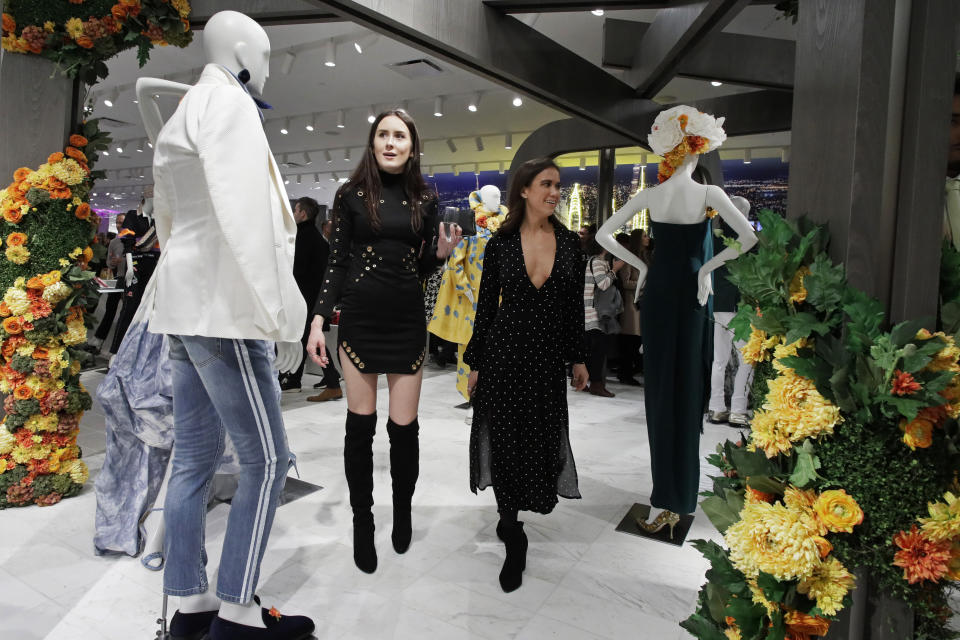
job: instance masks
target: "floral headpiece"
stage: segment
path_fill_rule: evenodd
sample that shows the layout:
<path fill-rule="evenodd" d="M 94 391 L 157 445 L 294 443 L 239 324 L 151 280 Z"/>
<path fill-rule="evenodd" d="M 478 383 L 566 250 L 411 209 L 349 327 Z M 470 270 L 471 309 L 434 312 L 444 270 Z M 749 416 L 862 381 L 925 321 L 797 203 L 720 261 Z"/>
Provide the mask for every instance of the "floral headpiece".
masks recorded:
<path fill-rule="evenodd" d="M 711 115 L 701 112 L 690 106 L 681 105 L 659 112 L 647 141 L 652 151 L 664 158 L 659 169 L 658 178 L 661 183 L 671 176 L 676 168 L 680 166 L 687 155 L 705 153 L 719 148 L 726 139 L 726 134 L 722 127 L 725 117 L 715 118 Z"/>

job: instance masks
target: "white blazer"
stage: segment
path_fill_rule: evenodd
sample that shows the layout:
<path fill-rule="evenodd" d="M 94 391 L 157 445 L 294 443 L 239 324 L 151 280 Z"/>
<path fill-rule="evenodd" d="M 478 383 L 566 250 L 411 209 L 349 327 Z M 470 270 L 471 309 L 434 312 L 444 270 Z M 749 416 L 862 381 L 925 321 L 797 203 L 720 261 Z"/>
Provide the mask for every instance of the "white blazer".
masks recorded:
<path fill-rule="evenodd" d="M 148 328 L 154 333 L 281 341 L 300 341 L 306 322 L 306 305 L 293 277 L 296 225 L 279 170 L 270 151 L 257 107 L 248 93 L 230 73 L 218 65 L 208 64 L 159 134 L 154 150 L 155 222 L 162 253 L 155 272 L 156 292 Z"/>

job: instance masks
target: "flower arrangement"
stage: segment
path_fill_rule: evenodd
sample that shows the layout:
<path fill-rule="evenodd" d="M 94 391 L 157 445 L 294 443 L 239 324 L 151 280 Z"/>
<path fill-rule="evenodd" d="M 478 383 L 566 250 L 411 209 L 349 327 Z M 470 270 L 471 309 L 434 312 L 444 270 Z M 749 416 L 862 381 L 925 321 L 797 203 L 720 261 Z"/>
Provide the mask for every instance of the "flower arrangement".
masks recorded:
<path fill-rule="evenodd" d="M 490 212 L 484 207 L 478 191 L 473 191 L 469 196 L 469 205 L 475 216 L 475 222 L 478 227 L 485 229 L 492 233 L 496 232 L 500 227 L 505 218 L 507 211 L 507 207 L 501 204 L 498 212 Z"/>
<path fill-rule="evenodd" d="M 658 170 L 658 179 L 661 183 L 668 179 L 681 164 L 688 155 L 704 153 L 717 149 L 727 138 L 722 126 L 726 118 L 716 118 L 685 105 L 680 105 L 661 112 L 657 115 L 648 138 L 648 144 L 653 152 L 663 157 Z"/>
<path fill-rule="evenodd" d="M 95 121 L 84 124 L 84 135 L 72 135 L 64 152 L 55 152 L 37 169 L 22 168 L 15 171 L 14 182 L 0 192 L 0 249 L 4 249 L 0 262 L 0 390 L 4 395 L 5 416 L 0 427 L 0 509 L 31 504 L 50 505 L 79 492 L 89 475 L 76 440 L 83 412 L 92 406 L 91 398 L 78 377 L 85 354 L 77 348 L 87 340 L 86 308 L 96 302 L 96 292 L 87 265 L 93 254 L 89 246 L 99 221 L 86 202 L 94 175 L 89 166 L 96 158 L 96 151 L 106 147 L 107 137 L 99 132 Z"/>
<path fill-rule="evenodd" d="M 79 77 L 89 85 L 107 76 L 106 60 L 123 50 L 137 47 L 140 66 L 146 64 L 152 46 L 186 46 L 193 40 L 189 22 L 190 9 L 189 0 L 44 0 L 4 0 L 0 44 L 6 51 L 40 55 L 53 61 L 68 77 Z"/>
<path fill-rule="evenodd" d="M 700 506 L 723 535 L 725 546 L 700 540 L 694 543 L 712 564 L 695 613 L 681 624 L 698 638 L 805 638 L 825 634 L 855 587 L 854 571 L 866 571 L 879 588 L 913 606 L 917 637 L 937 639 L 954 637 L 945 625 L 950 612 L 945 594 L 949 584 L 960 577 L 960 509 L 955 482 L 960 404 L 960 350 L 949 333 L 926 331 L 919 322 L 906 322 L 886 330 L 882 305 L 848 284 L 842 266 L 832 264 L 825 251 L 829 240 L 826 230 L 805 220 L 787 222 L 771 211 L 761 211 L 758 249 L 728 264 L 730 279 L 741 291 L 742 303 L 731 326 L 746 343 L 742 353 L 756 367 L 755 399 L 760 399 L 747 439 L 721 444 L 708 461 L 721 470 Z"/>

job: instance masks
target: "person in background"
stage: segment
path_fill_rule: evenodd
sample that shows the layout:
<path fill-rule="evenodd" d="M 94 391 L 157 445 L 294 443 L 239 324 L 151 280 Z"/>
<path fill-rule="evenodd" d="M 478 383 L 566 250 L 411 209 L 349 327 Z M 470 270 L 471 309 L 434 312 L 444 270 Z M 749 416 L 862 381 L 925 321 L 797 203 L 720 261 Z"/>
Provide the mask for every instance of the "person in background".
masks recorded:
<path fill-rule="evenodd" d="M 114 234 L 107 246 L 106 267 L 110 269 L 113 277 L 116 281 L 115 288 L 123 288 L 126 268 L 124 241 L 119 232 L 123 229 L 124 214 L 117 214 L 115 222 L 118 233 Z M 120 291 L 106 294 L 104 313 L 95 331 L 94 337 L 89 341 L 91 347 L 99 351 L 109 333 L 115 319 L 123 295 Z"/>
<path fill-rule="evenodd" d="M 323 376 L 320 382 L 314 384 L 314 389 L 324 389 L 319 393 L 306 399 L 310 402 L 323 402 L 340 399 L 344 396 L 340 383 L 340 375 L 333 361 L 328 345 L 324 347 L 328 365 L 322 369 Z M 320 227 L 322 241 L 326 247 L 327 263 L 329 260 L 329 246 L 333 225 L 333 220 L 325 220 Z M 323 329 L 325 332 L 330 330 L 330 320 L 325 318 Z M 326 261 L 322 267 L 321 272 L 325 272 L 327 267 Z"/>
<path fill-rule="evenodd" d="M 960 73 L 955 77 L 949 134 L 949 152 L 946 173 L 945 189 L 944 236 L 950 240 L 954 248 L 960 249 Z"/>
<path fill-rule="evenodd" d="M 634 302 L 639 276 L 639 270 L 627 264 L 622 269 L 619 275 L 623 305 L 623 309 L 620 319 L 620 332 L 617 339 L 618 364 L 617 371 L 618 381 L 629 386 L 641 386 L 641 384 L 633 375 L 639 371 L 638 365 L 641 336 L 640 314 Z M 618 234 L 615 238 L 619 243 L 632 251 L 631 242 L 631 236 L 627 234 Z"/>
<path fill-rule="evenodd" d="M 616 318 L 601 318 L 594 304 L 596 290 L 605 291 L 616 283 L 618 273 L 626 264 L 621 260 L 615 260 L 611 266 L 609 260 L 609 253 L 598 244 L 595 235 L 591 235 L 587 249 L 588 257 L 584 273 L 584 322 L 588 348 L 587 366 L 590 380 L 589 392 L 593 395 L 611 398 L 616 396 L 606 388 L 604 375 L 608 350 L 610 346 L 611 335 L 619 332 L 619 324 Z"/>
<path fill-rule="evenodd" d="M 329 253 L 329 245 L 323 238 L 316 224 L 316 218 L 320 209 L 317 201 L 309 197 L 303 197 L 294 201 L 292 209 L 297 226 L 293 270 L 294 278 L 309 310 L 314 305 L 319 294 Z M 306 360 L 305 356 L 297 369 L 279 376 L 281 390 L 285 393 L 300 392 L 302 375 Z M 304 346 L 309 335 L 309 319 L 301 340 Z"/>

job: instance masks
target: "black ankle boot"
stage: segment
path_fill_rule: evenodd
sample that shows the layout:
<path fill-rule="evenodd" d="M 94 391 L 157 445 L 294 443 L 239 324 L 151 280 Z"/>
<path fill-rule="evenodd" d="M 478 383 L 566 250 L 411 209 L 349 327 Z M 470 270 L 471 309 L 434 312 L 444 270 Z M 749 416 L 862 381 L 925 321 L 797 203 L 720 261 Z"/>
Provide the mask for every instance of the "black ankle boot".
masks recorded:
<path fill-rule="evenodd" d="M 512 592 L 522 585 L 522 573 L 525 569 L 528 541 L 523 529 L 523 523 L 519 522 L 507 524 L 502 520 L 497 524 L 497 537 L 505 543 L 506 551 L 506 558 L 499 576 L 500 585 L 504 592 Z"/>
<path fill-rule="evenodd" d="M 375 431 L 377 418 L 376 414 L 366 415 L 356 414 L 348 410 L 344 446 L 344 464 L 353 516 L 354 560 L 358 568 L 367 573 L 373 573 L 377 567 L 377 557 L 374 541 L 374 522 L 371 509 L 373 504 L 373 463 L 372 444 Z"/>
<path fill-rule="evenodd" d="M 418 438 L 419 426 L 416 418 L 409 425 L 399 425 L 388 419 L 387 427 L 390 443 L 390 458 L 393 498 L 393 530 L 391 536 L 394 550 L 401 555 L 408 549 L 412 538 L 411 503 L 419 473 L 419 442 Z"/>

